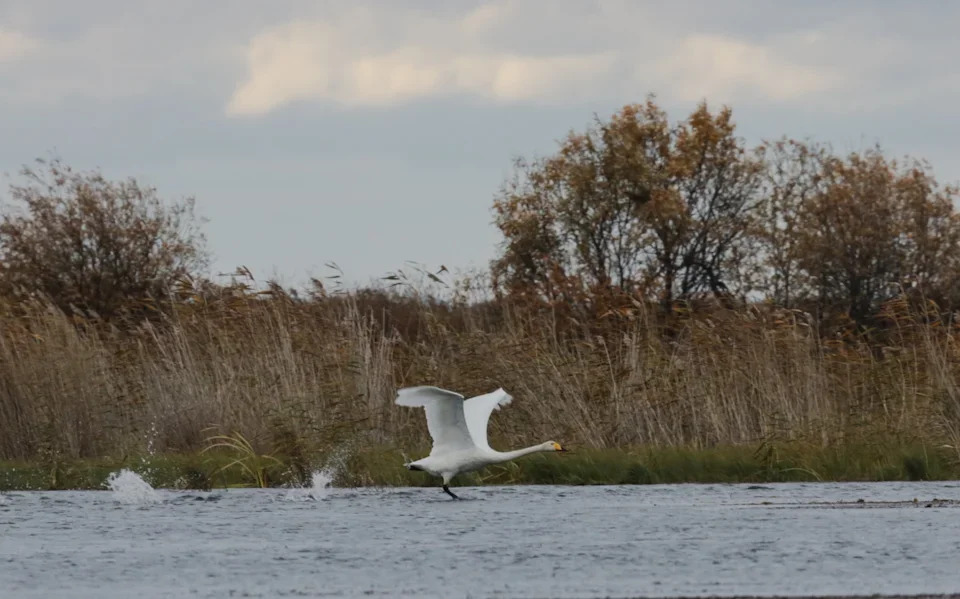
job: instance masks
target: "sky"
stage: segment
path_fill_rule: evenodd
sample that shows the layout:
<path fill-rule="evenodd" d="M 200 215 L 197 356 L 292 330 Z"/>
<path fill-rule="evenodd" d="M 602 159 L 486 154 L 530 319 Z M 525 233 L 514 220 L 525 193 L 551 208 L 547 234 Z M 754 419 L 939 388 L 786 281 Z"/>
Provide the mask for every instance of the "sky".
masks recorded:
<path fill-rule="evenodd" d="M 839 151 L 854 151 L 879 142 L 891 155 L 927 158 L 942 183 L 960 182 L 960 70 L 959 3 L 944 1 L 796 1 L 748 0 L 659 2 L 594 0 L 324 2 L 300 0 L 234 1 L 0 0 L 0 201 L 22 165 L 53 156 L 78 169 L 99 169 L 110 178 L 134 177 L 168 199 L 195 198 L 213 256 L 211 275 L 246 265 L 259 280 L 275 277 L 290 285 L 331 273 L 325 263 L 338 263 L 350 283 L 365 283 L 412 262 L 453 271 L 486 267 L 501 238 L 492 223 L 492 202 L 517 157 L 547 156 L 567 134 L 653 93 L 674 122 L 686 116 L 700 100 L 732 106 L 740 135 L 751 144 L 785 135 L 831 143 Z"/>

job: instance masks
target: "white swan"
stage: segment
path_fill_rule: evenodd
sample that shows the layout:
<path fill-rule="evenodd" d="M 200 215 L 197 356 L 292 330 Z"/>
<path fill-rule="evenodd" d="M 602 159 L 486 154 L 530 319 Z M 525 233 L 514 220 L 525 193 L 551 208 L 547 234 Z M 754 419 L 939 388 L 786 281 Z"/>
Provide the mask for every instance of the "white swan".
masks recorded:
<path fill-rule="evenodd" d="M 487 442 L 487 424 L 492 411 L 510 403 L 513 398 L 501 388 L 490 393 L 465 400 L 461 394 L 431 386 L 418 386 L 400 389 L 396 399 L 396 405 L 411 407 L 421 407 L 425 409 L 428 429 L 433 441 L 432 450 L 428 457 L 404 464 L 410 470 L 424 471 L 434 476 L 442 477 L 444 491 L 454 499 L 460 499 L 447 486 L 457 474 L 478 470 L 486 466 L 507 461 L 536 452 L 567 451 L 553 441 L 509 452 L 500 452 L 492 449 Z"/>

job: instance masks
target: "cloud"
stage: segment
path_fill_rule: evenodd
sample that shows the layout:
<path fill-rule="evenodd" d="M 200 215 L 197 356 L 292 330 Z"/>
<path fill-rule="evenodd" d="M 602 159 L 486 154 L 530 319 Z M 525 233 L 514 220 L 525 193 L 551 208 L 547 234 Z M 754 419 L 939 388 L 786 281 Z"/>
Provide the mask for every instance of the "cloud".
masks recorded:
<path fill-rule="evenodd" d="M 19 32 L 0 28 L 0 64 L 13 61 L 26 56 L 40 47 L 40 42 Z"/>
<path fill-rule="evenodd" d="M 832 67 L 815 67 L 791 62 L 769 47 L 716 35 L 692 35 L 685 38 L 676 51 L 660 65 L 662 77 L 671 81 L 671 94 L 683 100 L 696 100 L 706 97 L 720 98 L 728 102 L 755 95 L 774 101 L 787 101 L 830 89 L 843 81 Z"/>
<path fill-rule="evenodd" d="M 260 115 L 297 101 L 325 101 L 347 106 L 381 106 L 443 96 L 468 95 L 496 102 L 551 104 L 608 96 L 646 94 L 651 84 L 669 84 L 670 92 L 680 98 L 706 94 L 735 95 L 749 93 L 781 102 L 826 89 L 838 80 L 831 70 L 796 63 L 778 54 L 775 48 L 717 35 L 676 36 L 643 6 L 607 2 L 581 14 L 564 14 L 528 4 L 497 2 L 484 5 L 464 15 L 440 16 L 398 9 L 391 13 L 358 10 L 311 21 L 299 20 L 266 29 L 251 40 L 247 49 L 247 73 L 227 104 L 228 116 Z"/>
<path fill-rule="evenodd" d="M 52 0 L 9 0 L 0 3 L 0 67 L 3 71 L 0 101 L 27 107 L 88 100 L 97 103 L 146 98 L 196 104 L 237 117 L 262 115 L 294 103 L 311 102 L 349 107 L 384 106 L 453 97 L 494 104 L 607 106 L 636 100 L 653 91 L 666 103 L 705 99 L 742 106 L 799 107 L 842 113 L 898 109 L 915 103 L 955 103 L 960 83 L 951 62 L 959 47 L 951 25 L 960 13 L 951 3 L 917 12 L 897 3 L 832 3 L 822 0 L 780 7 L 761 0 L 733 0 L 723 3 L 689 0 L 655 4 L 620 0 L 562 2 L 534 0 L 457 3 L 428 2 L 354 3 L 318 3 L 308 0 L 235 0 L 227 12 L 213 4 L 171 0 L 131 14 L 121 0 L 93 0 L 75 6 Z"/>
<path fill-rule="evenodd" d="M 229 115 L 253 115 L 267 112 L 290 102 L 306 99 L 327 99 L 348 105 L 386 105 L 420 98 L 469 93 L 494 100 L 519 101 L 537 98 L 548 101 L 550 97 L 567 100 L 583 86 L 595 83 L 611 68 L 612 61 L 609 55 L 530 56 L 465 54 L 443 57 L 419 47 L 408 47 L 377 55 L 358 56 L 339 63 L 334 63 L 309 51 L 298 55 L 303 40 L 290 39 L 278 44 L 280 51 L 257 49 L 252 53 L 261 55 L 251 59 L 251 74 L 233 96 L 227 108 Z"/>
<path fill-rule="evenodd" d="M 611 52 L 538 54 L 494 50 L 455 43 L 457 31 L 466 37 L 480 36 L 495 26 L 500 15 L 489 6 L 451 22 L 443 22 L 434 17 L 409 18 L 408 30 L 420 32 L 415 39 L 397 39 L 391 44 L 378 44 L 362 41 L 376 38 L 383 27 L 373 19 L 349 19 L 345 22 L 295 22 L 267 30 L 252 39 L 247 51 L 248 72 L 245 80 L 234 93 L 226 109 L 229 115 L 254 115 L 264 113 L 291 102 L 310 99 L 328 100 L 347 105 L 385 105 L 421 98 L 467 93 L 498 101 L 518 101 L 575 95 L 587 85 L 601 84 L 614 66 L 616 56 Z"/>
<path fill-rule="evenodd" d="M 238 75 L 230 70 L 242 65 L 242 54 L 234 52 L 234 44 L 239 46 L 266 21 L 251 0 L 245 8 L 239 0 L 230 4 L 237 13 L 225 14 L 211 3 L 191 3 L 181 0 L 146 5 L 135 11 L 126 10 L 126 4 L 118 0 L 91 0 L 81 3 L 65 3 L 54 0 L 6 0 L 0 3 L 0 66 L 3 82 L 0 86 L 0 103 L 26 107 L 76 105 L 76 101 L 107 104 L 119 99 L 135 99 L 147 97 L 183 98 L 186 91 L 192 101 L 204 94 L 215 100 L 217 110 Z"/>

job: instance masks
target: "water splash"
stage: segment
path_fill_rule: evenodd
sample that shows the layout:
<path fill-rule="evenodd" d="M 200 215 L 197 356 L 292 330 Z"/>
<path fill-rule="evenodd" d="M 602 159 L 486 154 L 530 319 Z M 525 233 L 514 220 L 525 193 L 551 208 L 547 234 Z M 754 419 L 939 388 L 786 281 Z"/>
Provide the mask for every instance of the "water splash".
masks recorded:
<path fill-rule="evenodd" d="M 336 473 L 334 469 L 329 468 L 325 468 L 320 470 L 316 470 L 311 473 L 311 482 L 309 486 L 290 488 L 284 497 L 286 500 L 309 501 L 319 501 L 329 497 L 333 489 L 331 485 L 334 479 Z"/>
<path fill-rule="evenodd" d="M 334 490 L 332 484 L 339 474 L 347 470 L 347 461 L 352 451 L 352 447 L 346 443 L 336 448 L 326 456 L 321 468 L 312 470 L 310 484 L 289 489 L 283 498 L 287 500 L 310 501 L 319 501 L 329 498 Z"/>
<path fill-rule="evenodd" d="M 115 499 L 120 502 L 131 504 L 144 504 L 157 503 L 161 501 L 160 494 L 138 474 L 128 469 L 123 469 L 118 472 L 111 473 L 106 480 L 106 484 L 113 493 Z"/>
<path fill-rule="evenodd" d="M 148 456 L 153 458 L 156 454 L 155 443 L 159 435 L 155 421 L 151 421 L 150 427 L 146 436 L 147 441 L 146 450 Z"/>
<path fill-rule="evenodd" d="M 154 470 L 152 462 L 157 453 L 155 443 L 159 435 L 155 421 L 151 421 L 149 429 L 145 435 L 146 443 L 145 454 L 141 455 L 139 459 L 140 463 L 138 470 L 148 477 L 152 475 Z"/>
<path fill-rule="evenodd" d="M 316 498 L 322 498 L 328 496 L 332 489 L 332 483 L 336 474 L 332 469 L 326 468 L 318 471 L 314 471 L 311 475 L 311 482 L 310 493 Z"/>

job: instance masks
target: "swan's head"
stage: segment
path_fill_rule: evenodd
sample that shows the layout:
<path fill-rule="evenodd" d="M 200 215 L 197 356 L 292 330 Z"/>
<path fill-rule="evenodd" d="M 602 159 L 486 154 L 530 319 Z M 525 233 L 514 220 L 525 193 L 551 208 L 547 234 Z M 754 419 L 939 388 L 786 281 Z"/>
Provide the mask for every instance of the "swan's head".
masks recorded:
<path fill-rule="evenodd" d="M 547 441 L 543 446 L 546 451 L 551 451 L 564 452 L 569 450 L 564 448 L 558 443 L 554 441 Z"/>

